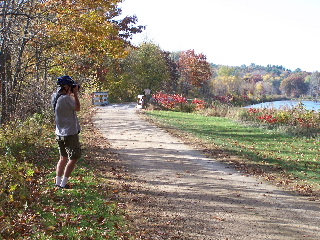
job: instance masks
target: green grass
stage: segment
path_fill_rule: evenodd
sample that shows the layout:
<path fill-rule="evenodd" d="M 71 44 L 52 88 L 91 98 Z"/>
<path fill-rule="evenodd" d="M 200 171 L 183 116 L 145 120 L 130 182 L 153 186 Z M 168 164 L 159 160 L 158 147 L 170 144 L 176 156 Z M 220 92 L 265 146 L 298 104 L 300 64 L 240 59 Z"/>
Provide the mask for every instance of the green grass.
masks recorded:
<path fill-rule="evenodd" d="M 294 177 L 306 181 L 312 185 L 319 187 L 320 183 L 320 168 L 319 141 L 315 139 L 310 139 L 303 137 L 294 137 L 282 134 L 275 131 L 254 127 L 246 126 L 236 121 L 227 118 L 217 117 L 209 117 L 194 113 L 187 113 L 167 111 L 149 111 L 147 114 L 161 122 L 161 123 L 179 130 L 190 133 L 194 136 L 208 143 L 213 143 L 225 150 L 237 155 L 244 156 L 249 160 L 255 162 L 257 166 L 262 165 L 271 167 L 271 169 L 279 169 L 288 176 Z"/>
<path fill-rule="evenodd" d="M 118 233 L 119 227 L 123 228 L 126 224 L 123 213 L 119 208 L 117 203 L 109 198 L 113 195 L 107 181 L 98 176 L 95 176 L 95 169 L 88 165 L 87 166 L 83 159 L 73 173 L 73 178 L 70 182 L 76 186 L 74 189 L 58 189 L 52 192 L 52 182 L 50 181 L 45 187 L 46 197 L 42 197 L 42 200 L 37 210 L 42 219 L 45 219 L 44 224 L 44 231 L 36 234 L 35 239 L 120 239 Z M 54 178 L 54 172 L 48 176 L 49 180 Z"/>

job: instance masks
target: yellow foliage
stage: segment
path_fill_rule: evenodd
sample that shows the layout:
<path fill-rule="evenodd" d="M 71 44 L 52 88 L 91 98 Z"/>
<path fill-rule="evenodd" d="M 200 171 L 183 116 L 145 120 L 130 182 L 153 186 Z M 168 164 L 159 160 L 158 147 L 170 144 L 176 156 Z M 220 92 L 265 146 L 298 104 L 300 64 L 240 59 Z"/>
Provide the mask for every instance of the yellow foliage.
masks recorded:
<path fill-rule="evenodd" d="M 263 82 L 258 82 L 256 85 L 256 91 L 260 93 L 264 91 L 264 87 L 262 83 Z"/>
<path fill-rule="evenodd" d="M 76 56 L 80 59 L 91 59 L 99 64 L 104 62 L 106 57 L 115 58 L 125 57 L 127 53 L 125 49 L 128 44 L 125 40 L 119 37 L 120 28 L 110 19 L 109 15 L 117 14 L 117 5 L 122 0 L 110 0 L 112 1 L 98 0 L 94 1 L 88 0 L 73 1 L 63 0 L 50 0 L 43 3 L 49 13 L 51 20 L 43 23 L 43 29 L 46 29 L 47 44 L 57 47 L 51 48 L 48 53 L 53 56 L 57 65 L 66 66 L 70 69 L 73 63 L 70 59 L 68 61 L 69 56 Z"/>

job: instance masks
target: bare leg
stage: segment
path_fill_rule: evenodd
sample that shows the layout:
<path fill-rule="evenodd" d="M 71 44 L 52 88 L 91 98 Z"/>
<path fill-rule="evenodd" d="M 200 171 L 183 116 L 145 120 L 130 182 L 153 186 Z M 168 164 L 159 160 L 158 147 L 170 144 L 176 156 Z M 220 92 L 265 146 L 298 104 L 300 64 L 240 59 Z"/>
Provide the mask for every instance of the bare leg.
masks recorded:
<path fill-rule="evenodd" d="M 64 171 L 64 175 L 61 182 L 60 186 L 64 188 L 67 186 L 67 183 L 71 174 L 74 169 L 76 165 L 77 161 L 76 159 L 70 159 L 67 164 Z"/>
<path fill-rule="evenodd" d="M 68 177 L 69 178 L 76 165 L 77 161 L 77 159 L 70 159 L 67 164 L 64 171 L 64 177 Z"/>
<path fill-rule="evenodd" d="M 60 156 L 60 159 L 57 165 L 56 170 L 56 175 L 60 177 L 62 177 L 63 174 L 65 170 L 67 163 L 68 157 L 66 157 Z"/>

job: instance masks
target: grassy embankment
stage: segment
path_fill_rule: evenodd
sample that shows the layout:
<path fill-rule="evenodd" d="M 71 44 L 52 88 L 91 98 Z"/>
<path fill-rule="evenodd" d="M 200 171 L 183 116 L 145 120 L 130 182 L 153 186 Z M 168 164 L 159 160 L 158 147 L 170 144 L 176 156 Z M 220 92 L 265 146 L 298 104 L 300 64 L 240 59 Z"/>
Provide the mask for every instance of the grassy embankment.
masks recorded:
<path fill-rule="evenodd" d="M 274 130 L 270 130 L 257 127 L 246 126 L 237 121 L 222 117 L 217 117 L 205 116 L 195 113 L 188 113 L 169 111 L 148 111 L 147 114 L 159 124 L 168 128 L 181 136 L 181 132 L 187 133 L 189 143 L 192 138 L 194 143 L 204 149 L 207 154 L 214 153 L 213 156 L 222 161 L 230 162 L 230 158 L 224 156 L 234 155 L 239 156 L 238 160 L 233 160 L 233 164 L 245 171 L 261 176 L 267 180 L 271 180 L 278 184 L 284 185 L 293 190 L 306 195 L 314 195 L 319 193 L 320 181 L 319 140 L 312 138 L 301 137 L 284 134 Z M 225 154 L 219 154 L 214 149 L 221 149 Z"/>
<path fill-rule="evenodd" d="M 55 167 L 58 157 L 58 152 L 55 140 L 52 116 L 48 115 L 36 115 L 24 122 L 17 122 L 8 126 L 3 126 L 0 131 L 0 239 L 125 239 L 131 239 L 124 211 L 117 200 L 117 194 L 122 190 L 110 184 L 109 179 L 113 177 L 114 171 L 108 163 L 114 161 L 114 156 L 108 149 L 108 143 L 99 133 L 95 132 L 91 122 L 90 98 L 82 98 L 81 122 L 82 127 L 81 140 L 83 148 L 83 156 L 78 163 L 70 181 L 74 189 L 65 190 L 54 187 Z"/>

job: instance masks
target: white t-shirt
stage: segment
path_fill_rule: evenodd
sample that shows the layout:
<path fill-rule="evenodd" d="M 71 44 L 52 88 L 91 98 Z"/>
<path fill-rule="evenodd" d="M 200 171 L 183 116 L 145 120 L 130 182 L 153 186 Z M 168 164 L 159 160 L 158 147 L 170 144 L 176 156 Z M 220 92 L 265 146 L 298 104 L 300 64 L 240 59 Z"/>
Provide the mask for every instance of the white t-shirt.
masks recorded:
<path fill-rule="evenodd" d="M 61 95 L 58 99 L 56 104 L 55 111 L 56 130 L 55 131 L 56 135 L 63 137 L 65 136 L 74 135 L 79 133 L 81 129 L 79 123 L 76 113 L 75 108 L 75 101 L 71 96 L 67 95 Z M 55 96 L 54 94 L 53 98 L 53 100 Z"/>

